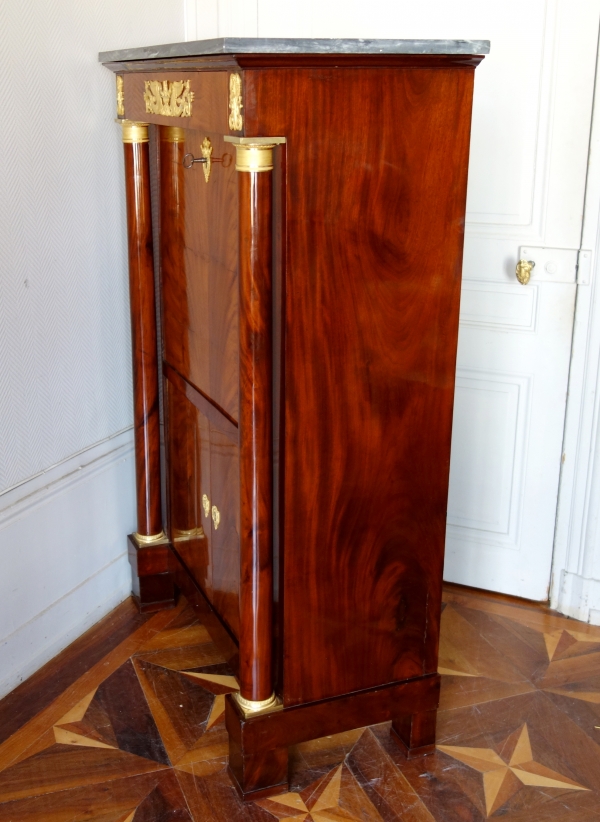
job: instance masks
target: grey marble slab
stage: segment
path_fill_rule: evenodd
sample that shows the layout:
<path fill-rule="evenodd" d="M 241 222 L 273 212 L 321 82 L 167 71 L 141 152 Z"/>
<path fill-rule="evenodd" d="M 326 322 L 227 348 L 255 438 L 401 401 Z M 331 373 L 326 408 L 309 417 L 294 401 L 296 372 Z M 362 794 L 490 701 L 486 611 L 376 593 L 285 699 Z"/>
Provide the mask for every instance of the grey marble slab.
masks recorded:
<path fill-rule="evenodd" d="M 216 38 L 212 39 L 102 52 L 98 55 L 101 63 L 136 60 L 251 53 L 258 54 L 444 54 L 489 54 L 490 44 L 488 40 L 419 40 L 379 39 L 324 39 L 280 38 Z"/>

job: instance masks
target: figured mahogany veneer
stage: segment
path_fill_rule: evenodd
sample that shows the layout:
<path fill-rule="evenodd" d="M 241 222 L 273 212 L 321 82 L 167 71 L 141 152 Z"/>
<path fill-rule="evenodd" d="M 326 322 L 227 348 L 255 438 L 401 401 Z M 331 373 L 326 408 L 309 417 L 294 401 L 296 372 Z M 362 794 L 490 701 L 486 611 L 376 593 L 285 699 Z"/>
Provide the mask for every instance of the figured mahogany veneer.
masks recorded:
<path fill-rule="evenodd" d="M 153 115 L 150 121 L 168 127 L 175 125 L 190 129 L 200 129 L 219 134 L 229 133 L 227 121 L 228 117 L 227 101 L 228 97 L 228 75 L 226 71 L 213 71 L 200 75 L 194 74 L 192 116 L 188 118 L 179 118 L 175 123 L 172 117 Z M 157 81 L 161 82 L 165 80 L 180 81 L 183 77 L 169 66 L 169 70 L 160 72 L 146 71 L 141 75 L 130 73 L 124 74 L 124 94 L 127 101 L 126 115 L 129 120 L 149 122 L 149 117 L 143 98 L 146 81 Z"/>
<path fill-rule="evenodd" d="M 152 231 L 148 143 L 124 144 L 129 250 L 130 299 L 132 322 L 132 337 L 137 506 L 138 533 L 145 536 L 158 535 L 162 530 L 160 485 L 155 482 L 160 469 L 159 454 L 159 426 L 156 317 L 152 247 Z"/>
<path fill-rule="evenodd" d="M 244 798 L 255 798 L 287 790 L 288 746 L 319 736 L 392 719 L 392 736 L 409 758 L 433 751 L 439 690 L 437 670 L 442 577 L 473 80 L 479 55 L 270 55 L 248 54 L 110 64 L 125 77 L 126 117 L 151 122 L 159 148 L 155 176 L 161 318 L 161 366 L 164 377 L 165 461 L 169 544 L 136 556 L 141 604 L 154 609 L 178 587 L 199 612 L 238 678 L 241 697 L 227 696 L 231 775 Z M 142 101 L 145 80 L 189 79 L 195 95 L 190 119 L 147 114 Z M 243 129 L 231 130 L 229 120 L 229 77 L 241 75 Z M 255 166 L 245 165 L 248 149 L 233 146 L 230 137 L 274 138 L 274 149 L 255 148 Z M 132 283 L 136 282 L 140 242 L 151 264 L 150 236 L 133 232 Z M 184 169 L 184 156 L 201 157 L 208 138 L 214 162 L 207 183 L 200 162 Z M 148 306 L 132 304 L 133 328 L 151 323 Z M 264 713 L 244 713 L 244 700 L 263 701 L 278 698 Z M 154 466 L 148 483 L 160 489 L 157 465 L 143 443 L 144 465 Z M 159 421 L 146 413 L 148 432 Z"/>
<path fill-rule="evenodd" d="M 238 299 L 237 178 L 233 158 L 234 148 L 213 132 L 186 130 L 184 142 L 173 143 L 161 138 L 160 170 L 161 176 L 160 198 L 163 347 L 165 360 L 231 418 L 237 421 L 239 376 L 238 365 L 239 336 L 238 319 Z M 211 140 L 214 158 L 220 158 L 227 154 L 231 163 L 224 169 L 221 164 L 213 164 L 209 183 L 205 184 L 201 164 L 186 170 L 181 163 L 185 154 L 202 157 L 201 144 L 206 135 Z"/>
<path fill-rule="evenodd" d="M 251 173 L 245 172 L 239 176 L 240 284 L 240 453 L 241 565 L 240 614 L 241 623 L 240 648 L 240 691 L 244 698 L 256 701 L 268 699 L 273 691 L 272 655 L 273 609 L 273 515 L 272 474 L 273 470 L 272 383 L 272 219 L 272 172 Z"/>
<path fill-rule="evenodd" d="M 286 704 L 299 704 L 436 671 L 454 385 L 473 70 L 427 69 L 246 71 L 248 132 L 287 135 L 287 251 L 285 287 L 283 519 L 284 589 L 284 691 Z"/>

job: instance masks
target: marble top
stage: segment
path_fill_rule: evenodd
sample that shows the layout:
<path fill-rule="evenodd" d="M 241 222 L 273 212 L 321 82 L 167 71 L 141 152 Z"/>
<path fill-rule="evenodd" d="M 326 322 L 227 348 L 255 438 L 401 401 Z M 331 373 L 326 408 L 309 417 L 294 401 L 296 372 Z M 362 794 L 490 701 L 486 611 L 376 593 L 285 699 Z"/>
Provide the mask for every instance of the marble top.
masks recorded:
<path fill-rule="evenodd" d="M 204 40 L 101 52 L 98 57 L 101 63 L 121 61 L 250 53 L 257 54 L 426 54 L 470 55 L 489 54 L 490 43 L 486 40 L 346 39 L 259 38 L 217 38 Z"/>

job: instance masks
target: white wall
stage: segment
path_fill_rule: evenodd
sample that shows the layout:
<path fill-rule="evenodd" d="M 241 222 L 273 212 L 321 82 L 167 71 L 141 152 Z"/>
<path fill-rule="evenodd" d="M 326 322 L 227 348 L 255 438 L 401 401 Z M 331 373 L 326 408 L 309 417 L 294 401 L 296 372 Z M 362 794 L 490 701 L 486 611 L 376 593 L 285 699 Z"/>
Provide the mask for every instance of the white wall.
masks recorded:
<path fill-rule="evenodd" d="M 433 38 L 490 39 L 490 4 L 483 4 L 478 0 L 461 0 L 460 4 L 435 2 L 435 14 L 429 2 L 416 3 L 411 0 L 382 0 L 368 4 L 361 0 L 227 0 L 186 0 L 186 39 L 191 40 L 222 36 L 294 37 Z M 497 3 L 497 29 L 505 21 L 517 39 L 525 33 L 515 17 L 508 18 L 502 4 Z"/>
<path fill-rule="evenodd" d="M 121 134 L 115 123 L 114 75 L 97 63 L 98 51 L 184 39 L 184 0 L 105 0 L 101 2 L 6 0 L 0 4 L 0 82 L 3 92 L 0 132 L 1 169 L 0 176 L 0 695 L 7 692 L 130 593 L 125 534 L 135 528 L 133 483 L 130 343 Z"/>

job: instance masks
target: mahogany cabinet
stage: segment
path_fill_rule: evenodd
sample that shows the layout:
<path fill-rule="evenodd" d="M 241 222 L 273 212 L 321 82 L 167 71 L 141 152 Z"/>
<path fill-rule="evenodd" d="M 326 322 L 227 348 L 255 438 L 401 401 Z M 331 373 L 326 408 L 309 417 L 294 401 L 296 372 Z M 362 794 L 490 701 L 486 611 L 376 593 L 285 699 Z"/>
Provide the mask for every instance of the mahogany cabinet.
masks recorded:
<path fill-rule="evenodd" d="M 439 689 L 437 660 L 469 144 L 474 69 L 488 50 L 488 42 L 239 40 L 207 41 L 102 54 L 101 59 L 116 75 L 125 153 L 134 369 L 138 531 L 129 538 L 135 592 L 143 610 L 169 607 L 180 589 L 192 603 L 225 653 L 241 689 L 227 698 L 226 721 L 230 739 L 230 772 L 245 798 L 287 790 L 287 746 L 316 737 L 391 719 L 394 738 L 410 757 L 433 750 Z M 164 421 L 164 451 L 161 459 L 160 424 Z"/>

